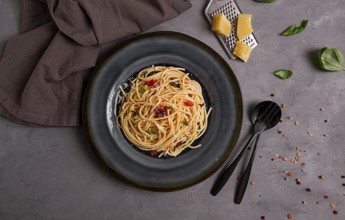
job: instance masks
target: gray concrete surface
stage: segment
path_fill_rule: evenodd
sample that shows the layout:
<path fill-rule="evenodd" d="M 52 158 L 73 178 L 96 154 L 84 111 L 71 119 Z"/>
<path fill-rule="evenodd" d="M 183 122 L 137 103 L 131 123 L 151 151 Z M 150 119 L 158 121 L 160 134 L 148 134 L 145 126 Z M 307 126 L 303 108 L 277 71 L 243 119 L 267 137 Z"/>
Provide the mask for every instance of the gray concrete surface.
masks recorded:
<path fill-rule="evenodd" d="M 284 117 L 290 116 L 299 121 L 299 126 L 294 126 L 294 120 L 285 120 L 278 126 L 282 131 L 281 135 L 274 129 L 263 134 L 260 141 L 251 179 L 256 185 L 250 185 L 241 205 L 234 205 L 233 199 L 237 173 L 231 179 L 221 193 L 216 198 L 208 194 L 217 174 L 196 186 L 180 191 L 169 193 L 159 193 L 146 191 L 128 186 L 110 174 L 97 160 L 90 150 L 81 128 L 44 128 L 30 127 L 17 124 L 0 117 L 0 219 L 6 220 L 15 219 L 108 219 L 125 220 L 129 219 L 202 220 L 218 220 L 259 219 L 263 216 L 273 220 L 287 219 L 287 213 L 293 214 L 294 218 L 306 220 L 345 219 L 345 180 L 340 177 L 345 174 L 345 146 L 344 141 L 345 119 L 345 72 L 328 73 L 320 71 L 317 65 L 315 54 L 318 49 L 325 46 L 338 48 L 345 53 L 345 5 L 343 0 L 316 1 L 312 0 L 278 0 L 272 4 L 259 4 L 252 0 L 238 1 L 243 12 L 253 14 L 253 26 L 260 45 L 254 50 L 248 64 L 228 59 L 212 32 L 203 15 L 206 0 L 192 0 L 193 7 L 181 16 L 151 29 L 150 31 L 171 30 L 191 35 L 208 44 L 226 59 L 239 79 L 243 92 L 245 111 L 254 103 L 267 99 L 287 104 L 287 108 L 283 109 Z M 22 0 L 0 0 L 0 52 L 2 56 L 7 40 L 17 34 L 21 16 Z M 304 32 L 296 36 L 286 37 L 279 36 L 280 32 L 288 26 L 299 22 L 304 19 L 309 19 L 309 25 Z M 295 75 L 291 79 L 284 81 L 274 77 L 271 72 L 283 68 L 294 69 Z M 296 153 L 295 146 L 300 146 L 302 150 L 300 161 L 295 164 L 278 159 L 277 154 L 292 158 Z M 244 119 L 242 131 L 237 147 L 243 146 L 250 125 L 247 115 Z M 291 171 L 293 175 L 285 182 L 283 171 Z M 336 203 L 338 215 L 332 213 L 331 202 Z M 295 178 L 301 179 L 301 185 L 296 185 Z M 307 131 L 314 132 L 314 137 L 308 136 Z M 320 180 L 318 175 L 324 175 L 326 179 Z M 306 162 L 305 166 L 301 167 L 300 162 Z M 328 195 L 329 199 L 324 199 L 323 195 Z M 304 191 L 309 187 L 311 192 Z M 323 121 L 329 119 L 328 124 Z"/>

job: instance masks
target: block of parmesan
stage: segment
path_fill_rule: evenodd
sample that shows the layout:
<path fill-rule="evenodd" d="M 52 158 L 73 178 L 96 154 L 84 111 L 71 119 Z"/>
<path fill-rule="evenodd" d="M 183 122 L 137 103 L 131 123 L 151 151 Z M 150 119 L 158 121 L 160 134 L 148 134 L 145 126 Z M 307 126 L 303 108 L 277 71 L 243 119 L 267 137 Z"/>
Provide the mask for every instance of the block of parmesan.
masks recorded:
<path fill-rule="evenodd" d="M 232 25 L 231 24 L 224 14 L 218 14 L 214 16 L 213 15 L 212 26 L 212 31 L 213 31 L 220 35 L 227 37 L 230 35 Z"/>
<path fill-rule="evenodd" d="M 251 47 L 250 47 L 246 44 L 242 42 L 237 41 L 236 45 L 234 49 L 233 54 L 235 55 L 245 62 L 247 62 L 248 59 L 251 53 L 252 49 Z"/>
<path fill-rule="evenodd" d="M 249 14 L 240 14 L 238 15 L 237 26 L 237 36 L 239 40 L 241 40 L 243 39 L 251 33 L 253 32 L 253 29 L 251 23 L 251 15 Z"/>

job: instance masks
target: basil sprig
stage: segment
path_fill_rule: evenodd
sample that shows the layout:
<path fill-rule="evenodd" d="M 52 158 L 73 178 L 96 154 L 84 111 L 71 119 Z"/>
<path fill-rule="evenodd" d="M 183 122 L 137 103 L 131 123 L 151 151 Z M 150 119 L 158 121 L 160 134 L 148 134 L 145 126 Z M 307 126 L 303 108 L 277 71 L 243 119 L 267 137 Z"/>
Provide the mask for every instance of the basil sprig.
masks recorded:
<path fill-rule="evenodd" d="M 265 3 L 271 3 L 275 1 L 276 0 L 255 0 L 256 2 Z"/>
<path fill-rule="evenodd" d="M 293 72 L 294 71 L 283 69 L 279 70 L 278 70 L 273 73 L 275 76 L 281 79 L 284 79 L 285 80 L 290 78 L 291 76 L 292 78 Z"/>
<path fill-rule="evenodd" d="M 301 23 L 297 24 L 294 25 L 289 27 L 283 32 L 282 33 L 281 35 L 285 36 L 289 36 L 297 34 L 301 32 L 306 28 L 308 24 L 308 20 L 303 20 Z"/>
<path fill-rule="evenodd" d="M 338 71 L 345 70 L 344 65 L 344 57 L 343 55 L 338 49 L 334 48 L 328 48 L 326 47 L 319 50 L 317 55 L 321 68 L 322 69 L 326 71 Z"/>

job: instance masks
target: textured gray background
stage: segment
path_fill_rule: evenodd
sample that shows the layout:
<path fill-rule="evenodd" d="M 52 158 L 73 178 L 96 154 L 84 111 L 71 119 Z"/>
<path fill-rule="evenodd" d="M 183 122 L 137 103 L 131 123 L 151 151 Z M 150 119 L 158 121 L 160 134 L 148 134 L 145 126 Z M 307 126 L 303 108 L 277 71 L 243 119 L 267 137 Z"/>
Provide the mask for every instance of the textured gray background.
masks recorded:
<path fill-rule="evenodd" d="M 287 219 L 287 214 L 292 213 L 296 219 L 345 219 L 345 187 L 341 185 L 345 180 L 339 177 L 345 174 L 345 150 L 344 141 L 345 119 L 344 113 L 345 107 L 345 72 L 330 73 L 319 71 L 314 54 L 320 48 L 325 46 L 338 48 L 345 53 L 345 5 L 343 0 L 330 0 L 321 2 L 313 0 L 278 0 L 272 4 L 260 4 L 250 0 L 238 1 L 243 12 L 253 14 L 253 26 L 260 45 L 254 50 L 248 63 L 229 60 L 216 39 L 202 14 L 207 0 L 192 0 L 193 6 L 190 10 L 178 17 L 154 28 L 149 31 L 170 30 L 181 32 L 197 38 L 211 46 L 225 58 L 233 69 L 241 84 L 246 112 L 252 104 L 265 99 L 271 99 L 279 103 L 285 103 L 289 106 L 283 111 L 283 115 L 297 118 L 301 124 L 297 126 L 285 119 L 279 126 L 283 131 L 284 137 L 274 129 L 262 134 L 251 179 L 256 182 L 256 186 L 249 186 L 241 206 L 233 204 L 234 189 L 236 182 L 236 173 L 217 197 L 210 196 L 209 191 L 217 174 L 195 186 L 178 192 L 166 193 L 151 192 L 131 187 L 120 181 L 105 170 L 92 153 L 81 128 L 38 128 L 19 125 L 0 117 L 0 219 L 151 219 L 164 219 L 168 220 L 183 219 L 207 220 L 212 219 L 259 219 L 263 215 L 268 219 Z M 7 40 L 18 33 L 22 4 L 22 0 L 0 0 L 0 57 L 4 50 Z M 302 173 L 300 165 L 278 160 L 270 161 L 277 155 L 294 156 L 297 144 L 309 154 L 308 158 L 302 154 L 300 162 L 306 162 Z M 286 37 L 279 36 L 280 32 L 288 26 L 299 22 L 304 19 L 309 19 L 309 26 L 304 32 L 296 36 Z M 288 81 L 279 80 L 272 75 L 273 70 L 284 68 L 293 69 L 296 74 Z M 246 115 L 238 144 L 243 146 L 250 124 Z M 293 175 L 288 181 L 284 181 L 284 170 L 291 170 Z M 338 216 L 331 213 L 330 202 L 337 204 Z M 294 178 L 300 178 L 303 183 L 299 186 L 295 184 Z M 306 131 L 314 131 L 314 137 L 309 137 Z M 325 175 L 325 180 L 318 180 L 319 175 Z M 313 190 L 309 193 L 305 191 L 306 186 Z M 321 106 L 325 108 L 324 112 L 318 111 Z M 327 118 L 331 119 L 329 123 L 322 122 Z M 328 200 L 322 199 L 325 194 L 329 196 Z M 275 96 L 269 97 L 272 92 Z M 321 135 L 328 134 L 326 138 Z"/>

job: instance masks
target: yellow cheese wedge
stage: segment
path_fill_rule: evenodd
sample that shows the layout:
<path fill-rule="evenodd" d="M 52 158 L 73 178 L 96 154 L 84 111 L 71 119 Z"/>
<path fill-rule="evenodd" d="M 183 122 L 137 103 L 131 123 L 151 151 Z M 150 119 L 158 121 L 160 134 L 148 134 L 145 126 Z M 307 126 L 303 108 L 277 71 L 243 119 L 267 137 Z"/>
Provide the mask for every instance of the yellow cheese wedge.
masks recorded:
<path fill-rule="evenodd" d="M 251 15 L 249 14 L 239 14 L 237 24 L 237 36 L 239 40 L 241 40 L 248 36 L 249 34 L 253 32 L 253 29 L 251 23 Z"/>
<path fill-rule="evenodd" d="M 237 42 L 233 52 L 235 55 L 245 62 L 247 62 L 248 59 L 251 53 L 252 49 L 251 47 L 250 47 L 246 44 L 242 42 Z"/>
<path fill-rule="evenodd" d="M 231 24 L 224 14 L 218 14 L 214 16 L 213 15 L 212 27 L 212 31 L 213 31 L 220 35 L 227 37 L 230 35 L 231 29 Z"/>

